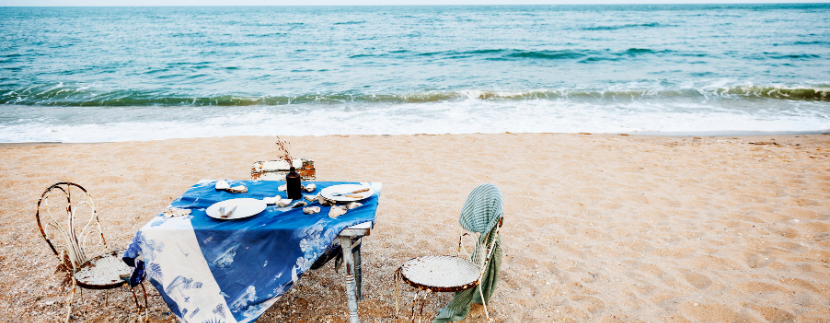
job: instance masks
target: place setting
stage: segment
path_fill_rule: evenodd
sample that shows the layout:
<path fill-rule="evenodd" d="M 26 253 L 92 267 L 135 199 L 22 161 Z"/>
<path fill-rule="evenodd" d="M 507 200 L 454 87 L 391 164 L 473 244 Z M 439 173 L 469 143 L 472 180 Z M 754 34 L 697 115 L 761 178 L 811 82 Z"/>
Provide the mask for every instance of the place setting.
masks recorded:
<path fill-rule="evenodd" d="M 250 218 L 262 212 L 267 208 L 267 204 L 262 200 L 251 198 L 236 198 L 215 203 L 206 209 L 206 215 L 214 219 L 225 220 L 236 220 Z"/>
<path fill-rule="evenodd" d="M 214 203 L 206 209 L 205 213 L 208 217 L 219 220 L 239 220 L 253 217 L 265 211 L 269 205 L 274 205 L 279 211 L 286 212 L 298 208 L 303 208 L 303 214 L 316 214 L 322 211 L 321 206 L 330 207 L 329 217 L 335 218 L 347 213 L 350 210 L 362 206 L 359 202 L 372 196 L 376 193 L 370 186 L 359 184 L 339 184 L 325 187 L 316 195 L 306 194 L 300 199 L 290 199 L 282 195 L 287 195 L 287 184 L 278 187 L 280 194 L 273 197 L 266 197 L 262 199 L 252 198 L 235 198 Z M 232 187 L 226 180 L 218 180 L 215 185 L 216 191 L 225 191 L 233 193 L 248 193 L 248 188 L 243 185 Z M 314 193 L 317 189 L 317 183 L 308 183 L 300 186 L 301 191 L 307 193 Z M 313 206 L 317 202 L 320 206 Z"/>

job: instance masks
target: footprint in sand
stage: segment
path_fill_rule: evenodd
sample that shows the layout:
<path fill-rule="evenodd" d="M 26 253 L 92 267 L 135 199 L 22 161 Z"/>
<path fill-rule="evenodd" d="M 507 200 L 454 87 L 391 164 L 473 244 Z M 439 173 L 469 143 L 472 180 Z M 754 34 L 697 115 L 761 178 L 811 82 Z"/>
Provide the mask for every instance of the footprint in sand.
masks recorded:
<path fill-rule="evenodd" d="M 763 255 L 755 253 L 745 253 L 746 260 L 746 264 L 751 268 L 763 268 L 770 264 L 770 263 L 774 261 L 774 257 L 767 257 Z"/>
<path fill-rule="evenodd" d="M 690 271 L 683 274 L 688 283 L 700 290 L 703 290 L 707 288 L 712 284 L 712 280 L 706 276 L 702 274 Z"/>

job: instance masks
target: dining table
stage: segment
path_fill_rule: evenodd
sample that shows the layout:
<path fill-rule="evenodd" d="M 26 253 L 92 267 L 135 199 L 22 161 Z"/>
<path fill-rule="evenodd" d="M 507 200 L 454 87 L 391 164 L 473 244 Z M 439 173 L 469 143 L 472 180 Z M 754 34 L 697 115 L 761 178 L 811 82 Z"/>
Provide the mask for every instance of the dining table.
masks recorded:
<path fill-rule="evenodd" d="M 257 205 L 266 205 L 252 200 L 287 199 L 283 181 L 227 181 L 231 187 L 245 187 L 244 192 L 217 189 L 217 181 L 202 180 L 191 187 L 138 231 L 121 258 L 133 269 L 130 284 L 134 286 L 146 280 L 156 288 L 173 315 L 183 322 L 253 322 L 286 293 L 315 262 L 336 252 L 341 252 L 345 269 L 346 295 L 350 322 L 358 322 L 357 299 L 361 297 L 361 276 L 359 246 L 362 238 L 370 233 L 374 225 L 382 184 L 378 182 L 341 182 L 325 181 L 303 182 L 306 188 L 316 186 L 301 199 L 283 207 L 278 204 L 268 205 L 259 212 L 226 219 L 216 216 L 217 206 L 235 199 L 249 199 Z M 314 198 L 329 187 L 335 188 L 344 187 L 364 187 L 370 189 L 341 215 L 330 213 L 332 207 Z M 297 201 L 305 201 L 307 206 L 291 207 Z M 308 210 L 319 206 L 319 214 Z"/>

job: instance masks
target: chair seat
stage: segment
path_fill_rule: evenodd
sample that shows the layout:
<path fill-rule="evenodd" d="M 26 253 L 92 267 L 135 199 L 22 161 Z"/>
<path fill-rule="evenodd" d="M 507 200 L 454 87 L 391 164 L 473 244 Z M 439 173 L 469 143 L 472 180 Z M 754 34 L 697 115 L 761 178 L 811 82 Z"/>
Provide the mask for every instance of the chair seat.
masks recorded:
<path fill-rule="evenodd" d="M 433 292 L 455 292 L 465 290 L 476 286 L 481 273 L 480 269 L 476 264 L 469 260 L 463 258 L 452 256 L 423 256 L 406 261 L 401 267 L 401 276 L 406 282 L 414 287 L 422 289 L 427 289 Z"/>
<path fill-rule="evenodd" d="M 127 282 L 120 277 L 129 277 L 131 273 L 130 268 L 114 253 L 97 256 L 91 259 L 80 266 L 74 277 L 79 286 L 90 289 L 108 289 L 118 287 Z"/>

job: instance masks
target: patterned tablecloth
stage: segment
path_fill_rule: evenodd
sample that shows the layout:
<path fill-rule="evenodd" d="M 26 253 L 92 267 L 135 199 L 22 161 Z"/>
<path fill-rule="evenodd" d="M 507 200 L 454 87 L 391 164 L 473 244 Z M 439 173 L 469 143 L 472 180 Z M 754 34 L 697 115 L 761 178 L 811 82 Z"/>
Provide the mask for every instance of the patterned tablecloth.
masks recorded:
<path fill-rule="evenodd" d="M 285 197 L 285 192 L 277 191 L 282 181 L 230 181 L 231 186 L 244 185 L 248 187 L 248 193 L 237 194 L 215 190 L 215 181 L 201 181 L 172 203 L 172 207 L 191 209 L 190 216 L 167 218 L 160 214 L 138 231 L 124 255 L 124 260 L 134 268 L 131 284 L 148 279 L 163 297 L 173 314 L 187 322 L 252 322 L 280 298 L 333 243 L 340 231 L 349 226 L 374 220 L 382 183 L 361 183 L 372 187 L 376 194 L 360 202 L 362 206 L 348 211 L 345 215 L 334 218 L 328 217 L 329 207 L 321 207 L 321 213 L 306 215 L 301 208 L 291 209 L 270 205 L 260 214 L 246 219 L 223 221 L 208 217 L 204 212 L 213 203 L 236 198 L 254 198 L 261 199 L 278 195 Z M 315 195 L 328 186 L 355 182 L 307 182 L 316 184 L 318 188 L 310 195 Z"/>

